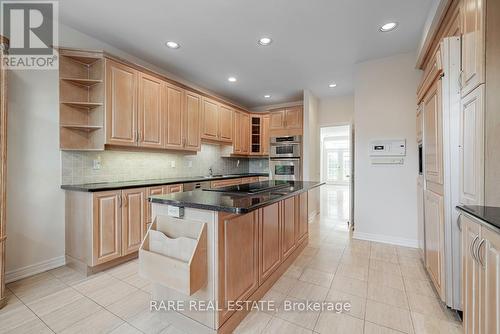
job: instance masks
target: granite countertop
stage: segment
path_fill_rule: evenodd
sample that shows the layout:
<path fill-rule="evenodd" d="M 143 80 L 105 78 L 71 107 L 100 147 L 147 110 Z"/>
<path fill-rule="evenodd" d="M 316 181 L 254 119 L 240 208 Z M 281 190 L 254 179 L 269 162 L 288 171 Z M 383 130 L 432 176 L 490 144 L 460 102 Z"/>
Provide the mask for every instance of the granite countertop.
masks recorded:
<path fill-rule="evenodd" d="M 498 230 L 500 230 L 500 207 L 483 206 L 471 205 L 462 205 L 457 207 L 457 209 L 461 210 L 479 219 L 487 224 L 492 226 Z"/>
<path fill-rule="evenodd" d="M 245 174 L 231 174 L 207 178 L 202 176 L 169 178 L 144 180 L 137 180 L 117 182 L 90 183 L 86 184 L 68 185 L 62 185 L 61 188 L 65 190 L 88 192 L 92 192 L 112 190 L 154 186 L 183 183 L 213 181 L 218 180 L 240 178 L 247 177 L 262 176 L 267 177 L 270 175 L 266 173 L 247 173 Z"/>
<path fill-rule="evenodd" d="M 181 207 L 195 208 L 207 210 L 242 214 L 261 208 L 320 186 L 325 182 L 287 181 L 288 185 L 279 187 L 278 189 L 265 191 L 257 193 L 238 192 L 238 187 L 230 187 L 220 188 L 215 191 L 198 190 L 164 195 L 153 196 L 149 197 L 150 202 Z M 223 192 L 220 190 L 226 190 L 230 192 Z M 269 182 L 258 182 L 264 184 Z M 271 183 L 277 181 L 268 181 Z"/>

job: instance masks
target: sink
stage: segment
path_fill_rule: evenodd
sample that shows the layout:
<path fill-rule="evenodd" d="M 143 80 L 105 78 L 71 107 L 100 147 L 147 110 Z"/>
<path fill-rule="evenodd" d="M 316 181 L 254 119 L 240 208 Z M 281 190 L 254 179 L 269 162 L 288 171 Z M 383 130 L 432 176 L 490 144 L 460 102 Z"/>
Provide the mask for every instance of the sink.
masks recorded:
<path fill-rule="evenodd" d="M 215 175 L 210 175 L 204 176 L 202 177 L 208 179 L 211 178 L 221 177 L 225 176 L 221 174 L 217 174 Z"/>

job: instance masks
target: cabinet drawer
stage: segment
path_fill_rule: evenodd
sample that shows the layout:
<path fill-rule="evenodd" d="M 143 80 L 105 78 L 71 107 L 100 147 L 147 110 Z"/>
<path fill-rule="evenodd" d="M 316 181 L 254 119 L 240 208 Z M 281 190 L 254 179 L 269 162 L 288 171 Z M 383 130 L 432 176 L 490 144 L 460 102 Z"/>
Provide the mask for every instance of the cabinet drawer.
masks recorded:
<path fill-rule="evenodd" d="M 212 181 L 211 184 L 211 188 L 218 188 L 235 185 L 241 184 L 241 179 L 231 179 L 229 180 L 222 180 Z"/>

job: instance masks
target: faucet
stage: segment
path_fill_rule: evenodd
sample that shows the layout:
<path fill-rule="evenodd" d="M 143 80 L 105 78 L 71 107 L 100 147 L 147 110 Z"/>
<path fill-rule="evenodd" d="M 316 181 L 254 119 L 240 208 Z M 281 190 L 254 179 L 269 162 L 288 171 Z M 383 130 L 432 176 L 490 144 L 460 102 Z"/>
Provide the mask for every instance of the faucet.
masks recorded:
<path fill-rule="evenodd" d="M 209 167 L 208 171 L 209 175 L 209 176 L 213 176 L 213 172 L 212 167 Z"/>

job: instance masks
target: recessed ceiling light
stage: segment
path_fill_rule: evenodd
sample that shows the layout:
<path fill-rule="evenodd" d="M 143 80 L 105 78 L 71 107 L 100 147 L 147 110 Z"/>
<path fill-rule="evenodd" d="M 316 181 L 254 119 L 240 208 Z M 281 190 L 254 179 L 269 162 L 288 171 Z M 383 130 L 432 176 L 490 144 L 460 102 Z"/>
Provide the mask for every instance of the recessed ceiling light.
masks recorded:
<path fill-rule="evenodd" d="M 180 48 L 180 45 L 176 42 L 172 41 L 168 41 L 167 43 L 166 41 L 166 46 L 172 49 L 176 49 Z"/>
<path fill-rule="evenodd" d="M 393 30 L 397 27 L 398 23 L 396 22 L 390 22 L 381 26 L 380 29 L 381 32 L 388 32 Z"/>
<path fill-rule="evenodd" d="M 267 46 L 271 44 L 272 43 L 272 39 L 268 37 L 263 37 L 259 39 L 258 43 L 263 46 Z"/>
<path fill-rule="evenodd" d="M 263 96 L 265 97 L 264 98 L 268 99 L 271 98 L 271 95 L 267 94 Z"/>
<path fill-rule="evenodd" d="M 229 82 L 235 82 L 238 80 L 234 77 L 232 76 L 227 79 Z"/>
<path fill-rule="evenodd" d="M 327 86 L 329 86 L 329 88 L 334 88 L 338 85 L 335 83 L 331 83 Z"/>

